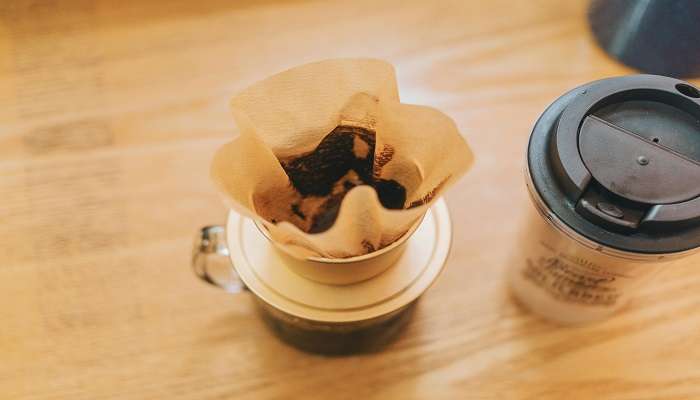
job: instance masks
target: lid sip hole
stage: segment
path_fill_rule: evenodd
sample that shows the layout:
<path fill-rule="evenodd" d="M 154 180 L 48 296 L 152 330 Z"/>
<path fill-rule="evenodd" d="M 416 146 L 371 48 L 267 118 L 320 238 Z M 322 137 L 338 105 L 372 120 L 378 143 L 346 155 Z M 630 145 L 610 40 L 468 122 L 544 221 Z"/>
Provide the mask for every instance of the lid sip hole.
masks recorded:
<path fill-rule="evenodd" d="M 655 143 L 658 143 L 659 142 L 659 138 L 658 137 L 654 137 L 653 139 L 652 137 L 652 141 Z"/>
<path fill-rule="evenodd" d="M 690 85 L 681 83 L 675 85 L 676 89 L 682 94 L 689 97 L 696 98 L 700 98 L 700 90 Z"/>

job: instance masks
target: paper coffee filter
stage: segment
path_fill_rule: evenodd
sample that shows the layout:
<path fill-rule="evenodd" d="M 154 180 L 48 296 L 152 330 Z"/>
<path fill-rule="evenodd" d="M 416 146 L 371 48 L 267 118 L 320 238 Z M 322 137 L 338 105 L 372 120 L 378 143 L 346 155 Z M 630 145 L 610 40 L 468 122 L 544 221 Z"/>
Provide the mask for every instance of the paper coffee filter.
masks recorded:
<path fill-rule="evenodd" d="M 404 234 L 423 215 L 434 199 L 469 168 L 473 160 L 472 153 L 451 119 L 433 108 L 399 103 L 393 67 L 384 61 L 364 59 L 339 59 L 308 64 L 280 73 L 255 84 L 233 98 L 231 105 L 241 135 L 217 151 L 212 162 L 211 175 L 227 203 L 238 212 L 262 222 L 275 244 L 296 257 L 344 258 L 365 254 L 389 245 Z M 405 189 L 405 200 L 400 210 L 384 208 L 375 188 L 364 183 L 361 172 L 351 170 L 333 185 L 329 196 L 303 195 L 284 170 L 298 159 L 320 150 L 329 136 L 338 127 L 350 127 L 352 152 L 357 160 L 365 160 L 374 143 L 374 161 L 370 166 L 372 182 L 394 181 Z M 329 197 L 342 198 L 334 220 L 321 231 L 313 233 L 312 222 L 330 202 Z M 334 160 L 332 148 L 324 153 L 328 160 Z"/>
<path fill-rule="evenodd" d="M 473 163 L 473 155 L 454 123 L 448 116 L 433 108 L 422 106 L 388 102 L 380 104 L 381 116 L 378 122 L 376 147 L 378 154 L 390 148 L 393 155 L 392 161 L 381 168 L 381 178 L 399 180 L 407 189 L 406 207 L 415 206 L 430 200 L 464 173 Z"/>
<path fill-rule="evenodd" d="M 279 157 L 292 156 L 312 149 L 330 132 L 338 125 L 340 112 L 355 94 L 364 93 L 375 98 L 398 102 L 398 92 L 393 67 L 388 63 L 378 60 L 335 59 L 313 63 L 290 69 L 270 77 L 249 87 L 234 97 L 231 102 L 232 112 L 237 123 L 242 116 L 251 122 L 260 138 Z"/>

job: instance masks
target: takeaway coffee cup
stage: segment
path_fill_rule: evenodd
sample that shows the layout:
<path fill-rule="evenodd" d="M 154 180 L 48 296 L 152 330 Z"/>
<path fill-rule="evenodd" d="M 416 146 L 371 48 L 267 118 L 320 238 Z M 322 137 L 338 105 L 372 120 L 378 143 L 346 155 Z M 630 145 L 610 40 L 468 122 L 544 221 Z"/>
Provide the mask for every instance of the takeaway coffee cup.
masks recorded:
<path fill-rule="evenodd" d="M 639 285 L 652 277 L 655 271 L 693 253 L 700 245 L 700 91 L 686 82 L 656 75 L 638 75 L 600 80 L 578 87 L 559 98 L 545 111 L 534 126 L 527 149 L 526 180 L 533 205 L 528 224 L 524 225 L 518 260 L 510 270 L 510 283 L 516 297 L 530 309 L 553 320 L 571 323 L 587 322 L 607 317 L 622 307 Z"/>
<path fill-rule="evenodd" d="M 418 300 L 440 274 L 447 258 L 451 242 L 451 224 L 447 207 L 443 199 L 438 199 L 422 218 L 405 234 L 389 246 L 365 255 L 342 259 L 328 259 L 311 257 L 302 260 L 292 257 L 274 243 L 261 225 L 230 210 L 227 226 L 210 226 L 202 228 L 196 238 L 192 256 L 192 265 L 197 276 L 207 282 L 233 293 L 246 293 L 252 297 L 262 318 L 279 338 L 292 345 L 310 352 L 329 354 L 345 354 L 378 350 L 397 336 L 408 322 Z"/>

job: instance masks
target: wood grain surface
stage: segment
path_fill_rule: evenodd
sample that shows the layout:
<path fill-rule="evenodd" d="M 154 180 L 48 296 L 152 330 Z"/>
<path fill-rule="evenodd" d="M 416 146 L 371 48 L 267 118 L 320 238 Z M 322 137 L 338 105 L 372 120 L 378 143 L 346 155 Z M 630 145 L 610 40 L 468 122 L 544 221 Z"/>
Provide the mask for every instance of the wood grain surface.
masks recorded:
<path fill-rule="evenodd" d="M 0 399 L 329 399 L 411 399 L 416 398 L 527 399 L 700 399 L 700 276 L 695 258 L 664 272 L 638 295 L 623 313 L 606 322 L 582 327 L 561 327 L 533 317 L 512 300 L 503 279 L 519 231 L 528 228 L 519 222 L 529 206 L 522 175 L 524 145 L 534 121 L 547 105 L 566 90 L 590 80 L 632 72 L 607 58 L 593 43 L 585 21 L 586 1 L 358 1 L 346 2 L 251 0 L 6 1 L 0 6 Z M 476 167 L 447 194 L 455 226 L 455 243 L 446 271 L 420 302 L 416 318 L 401 338 L 381 353 L 343 357 L 311 356 L 280 343 L 254 314 L 249 294 L 229 295 L 198 282 L 189 269 L 190 242 L 200 225 L 224 222 L 226 212 L 206 175 L 213 151 L 237 133 L 226 106 L 233 93 L 260 78 L 301 63 L 340 56 L 366 56 L 387 59 L 397 67 L 402 101 L 435 106 L 453 117 L 477 154 Z"/>

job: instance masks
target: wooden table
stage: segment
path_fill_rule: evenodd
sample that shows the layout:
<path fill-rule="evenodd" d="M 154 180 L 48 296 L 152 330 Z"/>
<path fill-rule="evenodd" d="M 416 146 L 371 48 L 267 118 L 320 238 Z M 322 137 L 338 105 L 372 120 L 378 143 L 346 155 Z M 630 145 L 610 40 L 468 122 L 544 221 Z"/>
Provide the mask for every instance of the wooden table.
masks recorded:
<path fill-rule="evenodd" d="M 528 200 L 522 179 L 523 151 L 532 124 L 545 107 L 567 89 L 598 78 L 631 72 L 607 58 L 593 43 L 584 20 L 586 1 L 535 1 L 373 2 L 175 0 L 167 1 L 16 1 L 0 4 L 0 382 L 0 399 L 253 399 L 276 398 L 362 399 L 453 398 L 492 399 L 603 399 L 700 398 L 700 276 L 692 260 L 662 274 L 652 287 L 645 288 L 622 315 L 601 324 L 572 328 L 562 327 L 534 318 L 511 300 L 503 278 Z M 198 282 L 189 269 L 191 239 L 200 225 L 223 222 L 226 213 L 206 175 L 213 151 L 237 132 L 226 106 L 233 93 L 264 76 L 308 61 L 341 56 L 369 56 L 387 59 L 396 65 L 403 101 L 436 106 L 454 118 L 477 154 L 477 165 L 447 196 L 455 224 L 455 245 L 445 273 L 423 299 L 414 322 L 399 340 L 378 354 L 333 358 L 305 354 L 279 342 L 255 315 L 249 295 L 229 295 Z"/>

